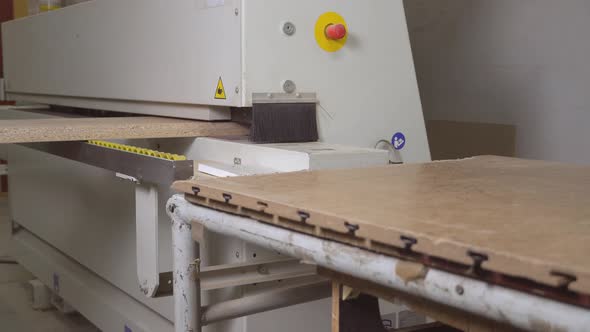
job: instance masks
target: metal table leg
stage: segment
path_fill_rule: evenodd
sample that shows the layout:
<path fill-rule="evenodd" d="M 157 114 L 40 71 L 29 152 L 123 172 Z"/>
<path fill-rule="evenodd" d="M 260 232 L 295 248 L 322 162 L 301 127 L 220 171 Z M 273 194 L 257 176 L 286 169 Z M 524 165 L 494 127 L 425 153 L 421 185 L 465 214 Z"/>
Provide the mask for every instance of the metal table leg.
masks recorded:
<path fill-rule="evenodd" d="M 198 275 L 200 267 L 199 250 L 199 244 L 193 240 L 190 221 L 189 223 L 173 216 L 172 221 L 173 267 L 173 286 L 175 318 L 175 332 L 201 332 L 201 322 L 200 283 L 198 279 Z M 173 204 L 170 209 L 176 208 Z"/>

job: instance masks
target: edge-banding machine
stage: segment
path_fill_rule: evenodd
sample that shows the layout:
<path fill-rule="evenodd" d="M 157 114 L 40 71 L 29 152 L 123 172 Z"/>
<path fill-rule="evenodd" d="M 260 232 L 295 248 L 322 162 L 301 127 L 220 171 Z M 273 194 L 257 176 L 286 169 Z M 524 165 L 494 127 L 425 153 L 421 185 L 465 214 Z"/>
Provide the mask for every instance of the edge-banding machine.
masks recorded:
<path fill-rule="evenodd" d="M 581 332 L 587 324 L 588 295 L 584 295 L 585 276 L 560 267 L 530 285 L 515 277 L 512 270 L 482 274 L 495 259 L 476 250 L 464 261 L 436 265 L 437 254 L 422 252 L 424 239 L 415 234 L 398 236 L 402 242 L 388 247 L 395 255 L 370 246 L 377 238 L 356 238 L 366 227 L 349 219 L 336 221 L 310 234 L 316 215 L 299 207 L 294 216 L 266 211 L 274 202 L 257 201 L 258 209 L 235 199 L 241 192 L 208 192 L 201 185 L 213 178 L 237 178 L 284 173 L 378 167 L 393 164 L 428 163 L 430 156 L 402 1 L 179 0 L 174 3 L 154 0 L 95 0 L 2 24 L 6 99 L 52 106 L 35 111 L 12 108 L 2 112 L 0 143 L 2 158 L 8 160 L 14 256 L 50 290 L 63 310 L 77 310 L 102 330 L 109 331 L 324 331 L 335 326 L 333 306 L 339 308 L 339 319 L 358 316 L 341 298 L 368 302 L 374 321 L 386 316 L 395 328 L 400 327 L 402 306 L 382 303 L 381 313 L 374 297 L 364 298 L 358 291 L 402 303 L 455 327 L 495 327 L 553 331 L 562 326 Z M 428 173 L 418 165 L 402 177 L 420 183 Z M 497 312 L 500 298 L 514 304 L 512 313 Z M 453 295 L 436 295 L 436 289 L 453 287 Z M 410 198 L 423 187 L 406 186 Z M 293 194 L 314 195 L 311 190 L 293 189 Z M 335 256 L 328 257 L 319 248 L 330 248 Z M 465 312 L 469 323 L 455 321 Z M 565 326 L 554 321 L 560 318 L 570 318 Z M 270 183 L 265 191 L 271 193 L 278 185 Z M 498 325 L 476 322 L 498 320 Z M 549 323 L 538 316 L 556 318 Z M 186 196 L 176 196 L 172 186 Z M 405 185 L 401 179 L 391 186 Z M 348 180 L 361 179 L 352 173 Z M 398 195 L 390 200 L 405 201 Z"/>
<path fill-rule="evenodd" d="M 15 231 L 13 238 L 17 259 L 58 295 L 104 331 L 171 331 L 174 319 L 171 283 L 173 249 L 169 218 L 163 210 L 173 181 L 193 176 L 249 175 L 331 168 L 357 167 L 430 160 L 402 1 L 346 2 L 333 1 L 185 0 L 175 2 L 95 0 L 3 24 L 6 98 L 13 100 L 52 105 L 60 110 L 75 108 L 73 112 L 61 113 L 5 111 L 4 119 L 58 121 L 89 115 L 78 108 L 219 122 L 232 120 L 262 125 L 262 135 L 275 130 L 268 141 L 313 140 L 295 133 L 280 139 L 281 124 L 267 126 L 274 116 L 292 118 L 282 124 L 285 132 L 302 117 L 296 114 L 298 108 L 309 117 L 308 105 L 312 104 L 319 142 L 253 145 L 246 137 L 226 139 L 193 138 L 125 137 L 133 128 L 116 137 L 92 137 L 92 129 L 86 138 L 47 138 L 55 141 L 2 146 L 10 165 L 10 205 Z M 318 287 L 314 268 L 232 238 L 210 234 L 200 253 L 211 282 L 204 292 L 204 306 L 284 287 Z M 329 325 L 329 300 L 208 326 L 211 331 L 298 331 L 303 329 L 320 330 Z M 326 292 L 306 292 L 300 303 L 327 296 Z M 187 161 L 158 157 L 155 150 L 185 156 Z M 404 143 L 393 148 L 389 143 L 395 134 Z M 54 133 L 74 131 L 69 123 Z M 228 136 L 223 130 L 205 136 Z"/>

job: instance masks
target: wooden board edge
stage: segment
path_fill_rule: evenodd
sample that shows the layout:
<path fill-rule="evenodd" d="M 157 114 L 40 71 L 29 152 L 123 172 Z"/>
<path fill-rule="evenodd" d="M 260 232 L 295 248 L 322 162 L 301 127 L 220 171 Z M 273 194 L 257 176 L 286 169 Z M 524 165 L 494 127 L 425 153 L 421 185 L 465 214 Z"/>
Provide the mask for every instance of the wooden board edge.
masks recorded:
<path fill-rule="evenodd" d="M 385 230 L 376 228 L 371 231 L 359 232 L 352 232 L 348 226 L 355 226 L 354 222 L 312 211 L 303 211 L 292 207 L 256 199 L 243 195 L 232 193 L 189 181 L 180 181 L 173 184 L 173 189 L 185 193 L 186 199 L 192 203 L 233 214 L 245 216 L 255 220 L 315 236 L 337 241 L 361 248 L 393 256 L 400 253 L 407 243 L 401 239 L 405 237 L 416 238 L 420 244 L 412 248 L 415 252 L 446 260 L 464 265 L 473 265 L 474 261 L 469 253 L 478 253 L 486 255 L 488 260 L 483 263 L 486 269 L 499 273 L 518 278 L 523 278 L 552 287 L 562 287 L 563 279 L 559 276 L 555 276 L 554 272 L 563 268 L 546 264 L 532 264 L 528 261 L 510 256 L 497 255 L 480 248 L 452 243 L 443 243 L 420 234 L 411 234 L 393 229 Z M 570 289 L 585 295 L 590 295 L 590 275 L 568 268 L 567 272 L 575 275 L 576 280 L 569 284 Z M 379 235 L 375 237 L 369 237 L 370 233 Z M 370 225 L 364 225 L 363 229 L 372 227 Z M 390 239 L 387 243 L 383 239 Z"/>

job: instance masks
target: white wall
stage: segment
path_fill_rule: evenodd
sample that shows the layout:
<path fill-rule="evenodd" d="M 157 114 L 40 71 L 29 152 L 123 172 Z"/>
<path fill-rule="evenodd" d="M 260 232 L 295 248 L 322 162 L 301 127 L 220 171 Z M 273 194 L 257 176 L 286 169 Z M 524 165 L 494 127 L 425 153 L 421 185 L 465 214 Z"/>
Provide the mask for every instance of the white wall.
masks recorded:
<path fill-rule="evenodd" d="M 590 0 L 405 0 L 426 119 L 504 123 L 517 125 L 517 153 L 519 157 L 590 164 Z"/>

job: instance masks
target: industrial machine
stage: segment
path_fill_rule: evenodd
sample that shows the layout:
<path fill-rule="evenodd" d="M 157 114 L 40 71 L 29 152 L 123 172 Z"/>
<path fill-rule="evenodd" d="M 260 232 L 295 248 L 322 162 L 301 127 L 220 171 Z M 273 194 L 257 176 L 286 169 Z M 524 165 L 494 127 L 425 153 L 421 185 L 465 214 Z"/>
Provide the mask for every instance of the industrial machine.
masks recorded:
<path fill-rule="evenodd" d="M 228 121 L 268 103 L 280 105 L 275 112 L 288 111 L 292 105 L 311 104 L 316 108 L 320 142 L 256 145 L 241 137 L 236 139 L 178 138 L 115 141 L 122 146 L 101 142 L 75 142 L 1 146 L 2 157 L 8 159 L 11 217 L 14 224 L 15 257 L 55 293 L 104 331 L 172 331 L 175 318 L 170 293 L 173 251 L 169 218 L 164 210 L 172 182 L 192 176 L 193 172 L 178 172 L 178 168 L 197 170 L 196 176 L 231 176 L 428 161 L 430 157 L 402 1 L 264 0 L 95 0 L 7 23 L 2 26 L 6 98 L 13 100 L 69 107 L 209 121 Z M 289 284 L 313 282 L 313 267 L 302 265 L 277 254 L 225 236 L 205 234 L 201 249 L 202 266 L 207 267 L 211 282 L 204 290 L 206 305 L 259 293 Z M 325 300 L 210 325 L 208 331 L 325 331 L 329 325 L 329 300 Z M 188 160 L 167 160 L 126 148 L 127 144 L 186 156 Z M 6 111 L 2 118 L 54 118 L 62 115 Z M 253 278 L 243 277 L 254 268 Z M 177 331 L 184 331 L 177 321 Z"/>

